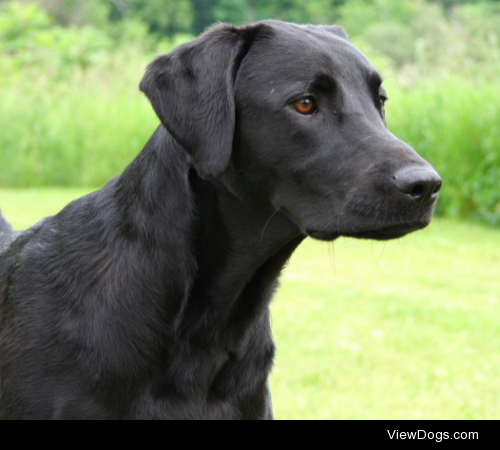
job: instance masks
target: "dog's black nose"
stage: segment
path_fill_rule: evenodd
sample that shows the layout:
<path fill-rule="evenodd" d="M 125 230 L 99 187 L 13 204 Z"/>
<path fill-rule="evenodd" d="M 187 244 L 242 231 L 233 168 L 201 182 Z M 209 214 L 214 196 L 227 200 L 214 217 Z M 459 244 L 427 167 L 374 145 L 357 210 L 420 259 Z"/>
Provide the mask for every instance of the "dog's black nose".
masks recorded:
<path fill-rule="evenodd" d="M 442 180 L 438 174 L 431 168 L 425 167 L 411 166 L 399 170 L 393 177 L 395 182 L 397 189 L 408 197 L 412 201 L 422 207 L 429 206 L 437 200 L 438 194 L 442 186 Z"/>

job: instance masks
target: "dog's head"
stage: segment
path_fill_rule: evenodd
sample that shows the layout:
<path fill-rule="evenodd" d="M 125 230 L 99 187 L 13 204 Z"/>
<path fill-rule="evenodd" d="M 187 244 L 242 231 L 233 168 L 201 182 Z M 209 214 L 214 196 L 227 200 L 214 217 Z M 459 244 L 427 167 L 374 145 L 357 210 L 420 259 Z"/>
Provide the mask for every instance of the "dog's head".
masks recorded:
<path fill-rule="evenodd" d="M 233 194 L 250 204 L 285 214 L 306 234 L 318 239 L 331 240 L 341 236 L 378 239 L 396 238 L 427 226 L 431 220 L 441 183 L 438 173 L 412 149 L 387 130 L 384 107 L 387 97 L 379 74 L 356 48 L 350 44 L 344 31 L 338 27 L 304 26 L 274 21 L 267 21 L 239 28 L 225 25 L 217 26 L 193 42 L 182 46 L 152 63 L 141 85 L 165 127 L 190 155 L 200 176 L 207 179 L 220 178 Z"/>

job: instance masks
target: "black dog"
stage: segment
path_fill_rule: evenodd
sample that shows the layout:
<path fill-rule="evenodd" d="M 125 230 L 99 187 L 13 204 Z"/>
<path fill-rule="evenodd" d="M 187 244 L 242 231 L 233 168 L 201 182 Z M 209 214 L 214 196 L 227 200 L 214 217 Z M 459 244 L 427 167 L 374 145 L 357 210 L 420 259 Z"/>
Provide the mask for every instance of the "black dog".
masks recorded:
<path fill-rule="evenodd" d="M 343 236 L 384 240 L 398 238 L 429 225 L 442 181 L 430 165 L 386 129 L 384 111 L 386 96 L 380 76 L 338 27 L 313 27 L 268 21 L 239 28 L 221 25 L 151 64 L 141 86 L 163 123 L 126 172 L 99 191 L 69 205 L 62 212 L 14 238 L 3 232 L 4 249 L 0 256 L 0 419 L 271 419 L 273 415 L 268 380 L 275 352 L 270 328 L 269 307 L 281 271 L 296 248 L 308 236 L 327 241 Z"/>

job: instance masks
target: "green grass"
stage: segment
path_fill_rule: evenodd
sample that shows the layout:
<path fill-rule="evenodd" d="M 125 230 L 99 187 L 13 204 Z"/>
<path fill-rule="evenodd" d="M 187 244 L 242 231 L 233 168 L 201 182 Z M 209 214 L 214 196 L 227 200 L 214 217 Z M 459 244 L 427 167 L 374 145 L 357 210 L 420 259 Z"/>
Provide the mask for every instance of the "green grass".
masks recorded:
<path fill-rule="evenodd" d="M 347 240 L 325 245 L 309 240 L 297 251 L 282 278 L 282 285 L 273 304 L 273 327 L 278 347 L 277 361 L 272 380 L 276 416 L 280 419 L 500 419 L 499 393 L 500 387 L 500 230 L 439 218 L 426 230 L 401 240 L 387 243 Z M 48 214 L 53 214 L 68 202 L 90 190 L 0 190 L 0 204 L 6 216 L 19 228 L 24 228 Z"/>
<path fill-rule="evenodd" d="M 427 230 L 399 241 L 384 244 L 343 240 L 330 246 L 310 241 L 295 254 L 283 278 L 282 287 L 274 303 L 274 329 L 279 350 L 273 382 L 277 416 L 281 418 L 350 419 L 500 419 L 499 393 L 500 387 L 500 232 L 479 226 L 439 219 Z"/>
<path fill-rule="evenodd" d="M 20 190 L 14 189 L 4 189 L 0 188 L 0 207 L 4 216 L 5 216 L 16 230 L 23 230 L 28 228 L 36 223 L 44 217 L 56 214 L 64 208 L 68 203 L 93 191 L 89 188 L 56 188 L 24 189 Z"/>

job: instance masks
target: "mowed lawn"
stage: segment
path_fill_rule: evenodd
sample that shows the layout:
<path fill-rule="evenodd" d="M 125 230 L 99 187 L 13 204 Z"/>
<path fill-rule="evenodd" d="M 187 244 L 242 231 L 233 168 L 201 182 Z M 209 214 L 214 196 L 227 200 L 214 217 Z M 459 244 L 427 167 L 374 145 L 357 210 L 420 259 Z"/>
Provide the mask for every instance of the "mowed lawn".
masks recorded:
<path fill-rule="evenodd" d="M 388 243 L 374 243 L 366 241 L 341 240 L 332 245 L 307 240 L 295 254 L 282 278 L 281 287 L 273 304 L 273 327 L 278 348 L 277 360 L 272 380 L 275 411 L 278 419 L 500 419 L 500 230 L 437 218 L 429 229 L 401 240 Z M 74 189 L 0 190 L 0 208 L 18 229 L 25 228 L 47 215 L 55 213 L 71 200 L 85 194 L 88 190 Z"/>

